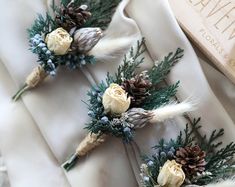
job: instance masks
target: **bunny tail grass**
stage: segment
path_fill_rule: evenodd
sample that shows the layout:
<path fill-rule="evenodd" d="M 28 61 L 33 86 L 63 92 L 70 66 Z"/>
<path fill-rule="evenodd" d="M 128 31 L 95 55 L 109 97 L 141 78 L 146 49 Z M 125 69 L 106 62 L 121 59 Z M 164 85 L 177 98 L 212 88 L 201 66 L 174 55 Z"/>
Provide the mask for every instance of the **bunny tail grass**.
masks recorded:
<path fill-rule="evenodd" d="M 122 57 L 125 52 L 130 48 L 134 41 L 136 41 L 136 37 L 130 37 L 114 38 L 109 37 L 101 39 L 89 53 L 89 55 L 92 55 L 96 57 L 97 61 L 109 62 L 111 60 L 116 59 Z"/>
<path fill-rule="evenodd" d="M 187 112 L 193 111 L 194 109 L 195 108 L 193 103 L 189 102 L 183 102 L 181 103 L 176 103 L 170 104 L 154 110 L 152 112 L 153 117 L 152 118 L 150 121 L 152 123 L 161 122 L 167 119 L 172 118 L 176 116 L 182 115 L 183 114 Z"/>
<path fill-rule="evenodd" d="M 76 153 L 72 155 L 66 162 L 62 164 L 62 167 L 67 171 L 68 171 L 75 166 L 79 159 L 79 157 Z"/>
<path fill-rule="evenodd" d="M 12 98 L 12 99 L 15 103 L 22 95 L 24 93 L 31 88 L 26 84 L 24 84 L 24 85 Z"/>

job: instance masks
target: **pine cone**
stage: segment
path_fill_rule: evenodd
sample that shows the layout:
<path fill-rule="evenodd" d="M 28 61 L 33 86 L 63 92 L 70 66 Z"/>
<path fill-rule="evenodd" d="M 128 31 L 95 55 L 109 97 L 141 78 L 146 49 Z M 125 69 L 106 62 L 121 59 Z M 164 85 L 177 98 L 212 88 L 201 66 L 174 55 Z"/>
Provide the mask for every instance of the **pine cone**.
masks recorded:
<path fill-rule="evenodd" d="M 137 75 L 133 78 L 129 80 L 125 80 L 123 84 L 122 85 L 123 89 L 128 93 L 131 98 L 131 107 L 137 107 L 141 106 L 142 102 L 150 95 L 149 90 L 151 88 L 152 84 L 149 79 L 146 73 L 142 73 L 138 75 Z"/>
<path fill-rule="evenodd" d="M 197 173 L 202 173 L 205 169 L 205 164 L 206 166 L 205 158 L 206 154 L 203 150 L 202 152 L 201 148 L 197 145 L 192 147 L 179 148 L 179 149 L 176 153 L 176 162 L 177 162 L 182 165 L 182 167 L 184 171 L 187 176 L 192 176 L 196 174 Z"/>
<path fill-rule="evenodd" d="M 82 5 L 79 7 L 74 7 L 76 6 L 72 3 L 67 7 L 62 6 L 60 9 L 58 14 L 56 15 L 55 20 L 58 25 L 63 28 L 69 32 L 73 27 L 81 27 L 91 15 L 91 13 L 86 9 L 88 8 L 87 5 Z"/>

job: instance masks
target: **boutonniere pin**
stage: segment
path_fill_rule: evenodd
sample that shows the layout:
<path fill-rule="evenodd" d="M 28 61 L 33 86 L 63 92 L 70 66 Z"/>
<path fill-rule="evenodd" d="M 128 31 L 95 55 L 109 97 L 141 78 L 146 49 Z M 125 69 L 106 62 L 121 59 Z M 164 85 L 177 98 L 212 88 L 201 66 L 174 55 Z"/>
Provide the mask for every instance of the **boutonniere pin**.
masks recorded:
<path fill-rule="evenodd" d="M 149 124 L 154 124 L 184 113 L 185 112 L 192 110 L 191 104 L 186 102 L 178 104 L 176 103 L 171 103 L 171 99 L 175 96 L 179 82 L 172 85 L 167 86 L 163 84 L 163 80 L 169 72 L 172 66 L 182 58 L 183 54 L 183 49 L 177 49 L 176 53 L 171 53 L 163 59 L 163 61 L 153 66 L 150 70 L 138 73 L 137 70 L 140 64 L 144 62 L 144 58 L 140 57 L 145 50 L 144 40 L 138 43 L 136 49 L 131 48 L 130 53 L 124 57 L 123 64 L 118 67 L 118 70 L 115 75 L 107 74 L 106 80 L 95 86 L 88 92 L 89 100 L 87 104 L 89 110 L 88 114 L 91 118 L 90 122 L 85 127 L 89 132 L 85 139 L 80 143 L 76 151 L 69 160 L 64 163 L 63 166 L 67 171 L 74 166 L 78 159 L 84 156 L 90 151 L 105 141 L 110 136 L 114 136 L 120 138 L 127 143 L 133 140 L 134 132 L 136 129 L 141 128 Z"/>
<path fill-rule="evenodd" d="M 114 9 L 118 4 L 120 0 L 111 0 L 97 1 L 93 0 L 89 1 L 75 0 L 69 1 L 65 0 L 61 0 L 59 7 L 55 6 L 53 2 L 52 8 L 54 15 L 47 13 L 45 17 L 38 15 L 38 17 L 35 21 L 30 29 L 28 29 L 30 50 L 33 53 L 37 54 L 39 64 L 29 75 L 26 79 L 25 83 L 22 87 L 12 98 L 15 101 L 19 99 L 23 93 L 35 87 L 50 75 L 54 77 L 59 66 L 66 66 L 73 70 L 88 64 L 94 64 L 96 60 L 95 56 L 88 53 L 99 41 L 103 35 L 103 30 L 107 27 L 111 20 Z"/>
<path fill-rule="evenodd" d="M 146 156 L 143 157 L 144 163 L 141 167 L 141 174 L 143 187 L 154 187 L 158 186 L 171 187 L 177 187 L 190 185 L 203 186 L 212 183 L 220 182 L 220 181 L 228 179 L 234 175 L 235 171 L 234 155 L 235 153 L 235 144 L 232 142 L 224 147 L 221 148 L 222 142 L 218 141 L 224 134 L 224 130 L 222 129 L 213 131 L 209 137 L 201 134 L 199 130 L 201 127 L 199 124 L 200 119 L 194 119 L 192 123 L 192 129 L 187 124 L 184 131 L 180 132 L 177 138 L 169 141 L 162 139 L 154 148 L 156 153 L 150 157 Z"/>

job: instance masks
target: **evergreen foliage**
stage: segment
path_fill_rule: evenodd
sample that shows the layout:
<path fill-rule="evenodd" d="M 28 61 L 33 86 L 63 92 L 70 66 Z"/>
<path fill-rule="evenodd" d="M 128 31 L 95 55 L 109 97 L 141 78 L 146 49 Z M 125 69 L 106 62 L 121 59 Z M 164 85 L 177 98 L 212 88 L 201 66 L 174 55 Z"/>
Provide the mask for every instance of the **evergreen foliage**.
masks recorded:
<path fill-rule="evenodd" d="M 179 134 L 175 140 L 165 141 L 164 139 L 160 140 L 158 144 L 154 148 L 156 153 L 150 157 L 146 156 L 143 156 L 143 161 L 147 164 L 148 168 L 148 175 L 146 176 L 148 180 L 143 180 L 144 186 L 147 187 L 154 187 L 157 183 L 157 178 L 159 174 L 161 168 L 167 160 L 171 160 L 175 158 L 176 151 L 181 147 L 199 145 L 202 150 L 206 152 L 206 161 L 205 172 L 201 173 L 196 176 L 186 176 L 187 179 L 190 179 L 190 181 L 186 181 L 186 183 L 198 185 L 206 185 L 213 182 L 214 183 L 223 180 L 227 179 L 233 175 L 235 171 L 235 164 L 233 160 L 235 152 L 235 143 L 232 142 L 224 147 L 220 148 L 218 147 L 222 145 L 222 141 L 217 141 L 225 134 L 223 129 L 218 130 L 214 130 L 209 137 L 200 133 L 201 126 L 199 124 L 200 118 L 193 120 L 191 129 L 187 123 L 186 128 L 182 131 Z M 204 138 L 197 138 L 202 137 Z"/>

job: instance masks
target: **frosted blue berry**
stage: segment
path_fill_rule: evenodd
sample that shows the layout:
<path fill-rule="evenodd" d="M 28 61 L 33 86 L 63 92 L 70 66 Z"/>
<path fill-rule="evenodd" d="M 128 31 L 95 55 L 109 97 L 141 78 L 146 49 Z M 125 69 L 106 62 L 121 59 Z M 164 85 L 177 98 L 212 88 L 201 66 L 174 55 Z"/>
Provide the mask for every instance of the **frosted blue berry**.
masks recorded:
<path fill-rule="evenodd" d="M 46 62 L 49 64 L 53 63 L 52 62 L 52 60 L 50 59 Z"/>
<path fill-rule="evenodd" d="M 35 39 L 33 39 L 33 44 L 35 45 L 37 45 L 41 42 L 39 40 Z"/>
<path fill-rule="evenodd" d="M 53 76 L 57 75 L 56 74 L 56 72 L 54 71 L 50 71 L 50 75 Z"/>
<path fill-rule="evenodd" d="M 48 63 L 48 65 L 49 65 L 51 69 L 55 69 L 55 65 L 52 63 Z"/>
<path fill-rule="evenodd" d="M 102 117 L 100 121 L 101 121 L 102 124 L 107 124 L 109 121 L 108 117 L 104 116 L 105 117 Z"/>
<path fill-rule="evenodd" d="M 93 117 L 95 116 L 93 115 L 95 115 L 93 111 L 88 111 L 88 116 Z"/>
<path fill-rule="evenodd" d="M 97 96 L 97 92 L 93 91 L 92 94 L 93 96 Z"/>
<path fill-rule="evenodd" d="M 167 156 L 165 152 L 161 152 L 160 155 L 161 157 L 165 158 Z"/>
<path fill-rule="evenodd" d="M 170 157 L 173 157 L 174 155 L 172 151 L 170 151 L 166 154 Z"/>
<path fill-rule="evenodd" d="M 148 166 L 152 166 L 154 164 L 153 161 L 150 160 L 147 164 Z"/>
<path fill-rule="evenodd" d="M 82 65 L 85 65 L 86 63 L 86 61 L 84 60 L 82 60 L 80 61 Z"/>
<path fill-rule="evenodd" d="M 47 46 L 43 43 L 40 43 L 38 46 L 43 48 L 43 47 Z"/>
<path fill-rule="evenodd" d="M 101 103 L 100 102 L 102 101 L 100 97 L 97 97 L 97 102 Z"/>
<path fill-rule="evenodd" d="M 51 54 L 50 50 L 47 50 L 46 53 L 47 55 L 51 55 Z"/>
<path fill-rule="evenodd" d="M 171 146 L 170 151 L 174 153 L 175 152 L 175 148 L 173 146 L 172 148 Z"/>
<path fill-rule="evenodd" d="M 48 48 L 44 47 L 41 49 L 45 52 L 48 50 L 46 49 Z"/>
<path fill-rule="evenodd" d="M 83 55 L 80 55 L 79 57 L 81 60 L 85 58 L 85 55 L 81 54 Z"/>
<path fill-rule="evenodd" d="M 39 39 L 41 38 L 41 35 L 40 34 L 36 34 L 34 37 L 34 38 Z"/>
<path fill-rule="evenodd" d="M 164 144 L 163 147 L 166 148 L 167 148 L 167 144 Z"/>
<path fill-rule="evenodd" d="M 126 133 L 130 133 L 131 131 L 132 130 L 128 127 L 125 127 L 123 131 Z"/>
<path fill-rule="evenodd" d="M 150 180 L 149 177 L 145 176 L 144 176 L 143 180 L 146 182 L 148 182 Z"/>

